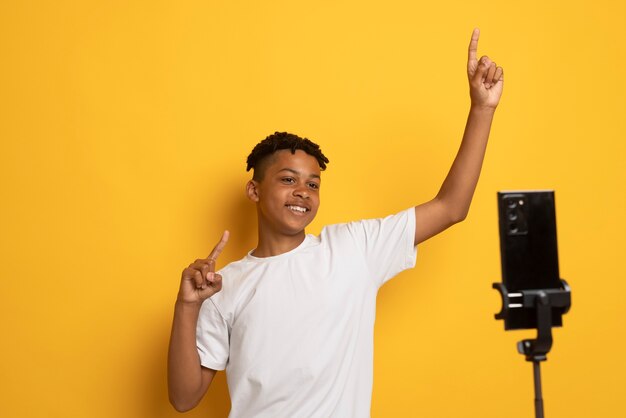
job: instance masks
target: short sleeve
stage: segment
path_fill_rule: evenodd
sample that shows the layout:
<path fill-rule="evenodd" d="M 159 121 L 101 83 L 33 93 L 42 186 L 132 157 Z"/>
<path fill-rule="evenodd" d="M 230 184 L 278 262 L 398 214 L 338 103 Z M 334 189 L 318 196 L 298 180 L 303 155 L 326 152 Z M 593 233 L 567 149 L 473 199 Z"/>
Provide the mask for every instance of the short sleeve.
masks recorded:
<path fill-rule="evenodd" d="M 416 262 L 417 248 L 414 244 L 415 234 L 415 213 L 413 207 L 397 214 L 378 219 L 364 220 L 348 224 L 351 234 L 355 237 L 363 252 L 369 269 L 377 285 L 380 286 L 402 271 L 414 267 Z"/>
<path fill-rule="evenodd" d="M 224 370 L 228 361 L 229 355 L 229 330 L 227 322 L 220 313 L 214 302 L 210 298 L 204 301 L 200 311 L 196 332 L 196 339 L 197 347 L 200 358 L 201 365 L 208 368 L 216 370 Z"/>

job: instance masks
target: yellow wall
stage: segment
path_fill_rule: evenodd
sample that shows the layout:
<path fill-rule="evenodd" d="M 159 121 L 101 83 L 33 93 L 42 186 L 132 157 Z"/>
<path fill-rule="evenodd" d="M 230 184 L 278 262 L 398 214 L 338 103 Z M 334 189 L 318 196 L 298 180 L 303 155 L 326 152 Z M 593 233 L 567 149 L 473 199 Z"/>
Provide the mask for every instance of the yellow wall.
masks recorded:
<path fill-rule="evenodd" d="M 107 1 L 5 1 L 0 4 L 0 277 L 0 417 L 177 417 L 167 402 L 165 364 L 171 317 L 181 270 L 191 261 L 208 253 L 225 227 L 233 233 L 221 263 L 237 259 L 255 244 L 254 210 L 244 197 L 245 157 L 256 142 L 276 130 L 289 130 L 319 142 L 332 162 L 324 175 L 321 211 L 308 232 L 318 232 L 323 224 L 388 214 L 431 198 L 436 192 L 458 147 L 469 104 L 465 72 L 466 48 L 473 26 L 483 29 L 479 48 L 505 67 L 505 91 L 496 119 L 482 176 L 468 220 L 421 246 L 416 269 L 400 275 L 381 290 L 378 301 L 373 417 L 532 417 L 532 369 L 515 350 L 515 343 L 533 332 L 504 332 L 502 323 L 492 319 L 501 302 L 490 284 L 500 278 L 495 193 L 502 189 L 555 188 L 556 192 L 561 273 L 573 287 L 573 306 L 562 329 L 554 330 L 555 344 L 543 371 L 547 417 L 618 417 L 623 413 L 626 275 L 623 264 L 625 225 L 626 8 L 623 1 L 446 1 L 188 2 L 111 0 Z M 221 373 L 205 400 L 189 417 L 225 417 L 229 406 L 224 377 Z"/>

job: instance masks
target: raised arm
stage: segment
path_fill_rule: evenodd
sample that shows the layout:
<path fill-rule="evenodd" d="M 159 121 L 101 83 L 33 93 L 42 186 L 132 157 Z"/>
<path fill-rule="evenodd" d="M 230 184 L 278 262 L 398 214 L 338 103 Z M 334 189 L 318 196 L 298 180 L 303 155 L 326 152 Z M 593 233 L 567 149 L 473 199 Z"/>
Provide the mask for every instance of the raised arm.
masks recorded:
<path fill-rule="evenodd" d="M 479 177 L 485 153 L 493 117 L 501 96 L 503 87 L 503 70 L 486 56 L 477 59 L 477 52 L 478 42 L 480 31 L 474 28 L 468 50 L 467 72 L 470 89 L 471 106 L 464 133 L 458 153 L 436 197 L 430 201 L 415 207 L 416 226 L 415 245 L 443 231 L 452 225 L 465 219 L 469 210 L 470 205 Z"/>
<path fill-rule="evenodd" d="M 220 241 L 206 259 L 198 259 L 183 271 L 178 296 L 176 302 L 168 355 L 168 388 L 170 401 L 175 409 L 182 412 L 191 409 L 197 405 L 205 394 L 217 371 L 201 366 L 196 344 L 196 328 L 201 305 L 205 300 L 221 290 L 222 284 L 222 277 L 215 272 L 215 262 L 228 241 L 229 233 L 225 231 Z"/>

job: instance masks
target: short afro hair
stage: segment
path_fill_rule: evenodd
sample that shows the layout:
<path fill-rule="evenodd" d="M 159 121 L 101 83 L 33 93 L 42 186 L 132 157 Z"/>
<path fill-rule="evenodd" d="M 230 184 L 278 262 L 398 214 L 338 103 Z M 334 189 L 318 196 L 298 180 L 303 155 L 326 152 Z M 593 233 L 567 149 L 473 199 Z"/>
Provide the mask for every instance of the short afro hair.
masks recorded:
<path fill-rule="evenodd" d="M 280 150 L 287 149 L 291 150 L 291 154 L 295 154 L 296 150 L 301 150 L 316 158 L 318 162 L 321 171 L 324 171 L 329 160 L 322 152 L 320 146 L 306 138 L 302 138 L 294 134 L 286 132 L 276 132 L 268 136 L 262 141 L 257 144 L 247 158 L 247 165 L 246 172 L 254 168 L 254 174 L 253 178 L 256 180 L 261 180 L 263 176 L 262 170 L 258 170 L 263 160 Z"/>

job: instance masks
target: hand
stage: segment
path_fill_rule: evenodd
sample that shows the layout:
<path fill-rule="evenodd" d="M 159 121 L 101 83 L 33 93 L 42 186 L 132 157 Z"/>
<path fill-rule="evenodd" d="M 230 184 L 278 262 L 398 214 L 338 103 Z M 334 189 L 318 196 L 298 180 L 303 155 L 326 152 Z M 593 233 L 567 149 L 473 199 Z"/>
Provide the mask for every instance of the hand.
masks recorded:
<path fill-rule="evenodd" d="M 215 264 L 218 257 L 223 250 L 229 238 L 229 231 L 225 231 L 222 236 L 221 239 L 206 259 L 198 259 L 183 271 L 178 297 L 178 301 L 186 303 L 196 303 L 200 304 L 205 300 L 221 290 L 222 286 L 222 279 L 221 275 L 215 273 Z"/>
<path fill-rule="evenodd" d="M 477 61 L 477 49 L 480 32 L 477 28 L 473 31 L 471 40 L 469 45 L 467 70 L 470 87 L 470 95 L 473 106 L 485 107 L 495 109 L 499 102 L 503 88 L 503 69 L 496 66 L 495 62 L 491 61 L 489 57 L 483 56 Z"/>

